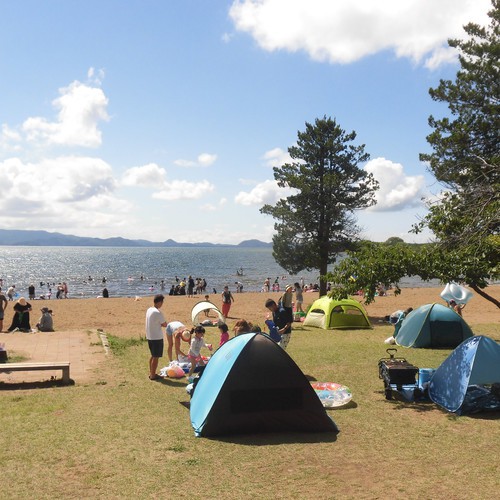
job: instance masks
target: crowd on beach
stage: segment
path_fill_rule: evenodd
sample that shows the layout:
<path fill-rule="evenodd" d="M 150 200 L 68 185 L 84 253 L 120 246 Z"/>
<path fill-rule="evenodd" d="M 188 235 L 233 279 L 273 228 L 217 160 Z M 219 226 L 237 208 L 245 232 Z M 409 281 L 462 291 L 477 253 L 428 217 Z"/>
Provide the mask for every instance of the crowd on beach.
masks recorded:
<path fill-rule="evenodd" d="M 9 300 L 14 300 L 22 295 L 31 300 L 46 300 L 68 298 L 85 298 L 132 297 L 150 295 L 157 293 L 174 296 L 199 297 L 208 293 L 213 294 L 219 294 L 226 283 L 233 293 L 242 293 L 246 291 L 277 292 L 283 291 L 285 283 L 291 281 L 289 276 L 281 275 L 272 280 L 259 272 L 252 273 L 240 267 L 234 271 L 233 275 L 204 276 L 205 273 L 191 273 L 153 277 L 144 273 L 118 275 L 114 271 L 111 276 L 102 273 L 84 274 L 79 276 L 49 277 L 44 280 L 42 276 L 34 281 L 32 277 L 20 276 L 17 281 L 11 275 L 0 277 L 0 288 L 3 288 Z M 303 291 L 316 291 L 320 288 L 317 283 L 309 283 L 310 278 L 305 282 L 304 277 L 297 279 Z"/>
<path fill-rule="evenodd" d="M 271 283 L 271 278 L 267 277 L 264 281 L 261 291 L 266 293 L 271 291 L 274 292 L 280 292 L 280 280 L 282 281 L 286 279 L 286 275 L 281 277 L 281 280 L 279 276 Z M 306 285 L 303 277 L 301 277 L 299 281 L 294 284 L 294 288 L 300 288 L 301 292 L 315 291 L 319 291 L 319 285 L 311 283 Z M 328 283 L 328 292 L 331 285 Z"/>
<path fill-rule="evenodd" d="M 32 305 L 23 297 L 21 297 L 13 303 L 13 314 L 11 323 L 6 332 L 12 333 L 18 331 L 29 333 L 37 331 L 46 332 L 50 332 L 54 331 L 53 323 L 52 310 L 47 307 L 41 307 L 41 316 L 34 329 L 32 327 L 30 317 L 30 313 L 32 310 Z M 3 331 L 5 313 L 10 301 L 0 289 L 0 332 L 4 332 Z"/>
<path fill-rule="evenodd" d="M 207 286 L 207 282 L 205 278 L 199 278 L 201 277 L 193 278 L 190 274 L 187 279 L 185 278 L 181 279 L 177 276 L 175 276 L 175 284 L 172 284 L 168 295 L 187 295 L 188 297 L 192 297 L 196 294 L 197 295 L 205 294 Z M 160 283 L 161 290 L 165 290 L 164 281 L 163 279 Z M 217 293 L 214 288 L 214 293 Z"/>

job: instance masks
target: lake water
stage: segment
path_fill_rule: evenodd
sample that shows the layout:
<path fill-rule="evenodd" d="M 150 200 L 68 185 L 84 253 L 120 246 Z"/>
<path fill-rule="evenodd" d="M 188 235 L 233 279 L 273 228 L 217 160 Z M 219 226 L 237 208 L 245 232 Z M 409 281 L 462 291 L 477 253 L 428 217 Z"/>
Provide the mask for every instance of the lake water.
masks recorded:
<path fill-rule="evenodd" d="M 212 293 L 214 287 L 219 294 L 225 284 L 234 292 L 237 280 L 243 284 L 243 291 L 260 291 L 266 278 L 270 277 L 272 282 L 279 276 L 280 286 L 297 281 L 303 276 L 305 283 L 318 283 L 318 271 L 304 272 L 297 276 L 291 276 L 274 261 L 271 248 L 196 248 L 190 247 L 174 248 L 30 247 L 4 246 L 0 248 L 0 277 L 3 281 L 2 289 L 5 293 L 9 285 L 15 285 L 19 295 L 27 296 L 29 283 L 35 284 L 37 297 L 48 292 L 47 283 L 56 283 L 52 288 L 52 298 L 55 298 L 57 282 L 67 282 L 69 289 L 69 298 L 86 298 L 99 296 L 104 286 L 108 288 L 110 296 L 133 297 L 137 295 L 148 295 L 161 292 L 160 283 L 164 280 L 166 294 L 175 282 L 175 275 L 181 279 L 189 276 L 205 278 L 208 284 L 206 293 Z M 407 277 L 400 285 L 407 287 L 440 286 L 438 281 L 426 282 Z M 238 276 L 236 271 L 243 267 L 244 276 Z M 103 286 L 104 276 L 107 282 Z"/>

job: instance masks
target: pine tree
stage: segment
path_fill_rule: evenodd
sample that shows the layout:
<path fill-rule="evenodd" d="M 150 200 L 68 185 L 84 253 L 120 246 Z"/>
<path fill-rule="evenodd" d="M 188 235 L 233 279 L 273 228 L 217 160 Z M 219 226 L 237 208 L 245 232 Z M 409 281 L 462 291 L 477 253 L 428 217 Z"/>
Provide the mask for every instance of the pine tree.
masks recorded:
<path fill-rule="evenodd" d="M 357 166 L 370 158 L 363 146 L 352 144 L 356 137 L 356 132 L 346 133 L 333 119 L 325 117 L 315 120 L 314 124 L 306 123 L 305 132 L 298 132 L 297 144 L 287 150 L 294 161 L 274 168 L 274 177 L 280 187 L 292 188 L 294 194 L 278 201 L 275 206 L 267 205 L 261 208 L 261 212 L 270 215 L 277 220 L 275 227 L 276 233 L 273 239 L 273 254 L 277 262 L 290 273 L 297 274 L 302 270 L 319 269 L 320 275 L 325 277 L 328 264 L 335 262 L 337 255 L 350 247 L 357 238 L 359 231 L 353 211 L 374 205 L 374 191 L 379 187 L 373 176 Z M 320 280 L 320 296 L 326 293 L 326 282 Z"/>

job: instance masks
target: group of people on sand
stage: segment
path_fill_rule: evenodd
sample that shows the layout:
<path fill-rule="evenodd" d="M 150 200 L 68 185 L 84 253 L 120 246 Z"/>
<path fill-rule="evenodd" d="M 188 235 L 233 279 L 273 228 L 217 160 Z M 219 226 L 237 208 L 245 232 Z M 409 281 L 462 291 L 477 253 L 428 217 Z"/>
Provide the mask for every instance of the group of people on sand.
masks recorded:
<path fill-rule="evenodd" d="M 161 310 L 166 298 L 161 294 L 156 294 L 153 299 L 153 305 L 147 309 L 145 327 L 150 354 L 149 363 L 149 380 L 156 380 L 161 377 L 157 374 L 159 359 L 163 356 L 165 344 L 164 339 L 164 331 L 167 342 L 167 354 L 170 362 L 174 361 L 173 354 L 175 350 L 175 360 L 188 359 L 190 364 L 188 379 L 191 383 L 194 371 L 197 366 L 203 366 L 207 363 L 200 353 L 202 348 L 213 350 L 212 344 L 207 344 L 204 339 L 205 329 L 201 324 L 190 329 L 180 321 L 167 322 Z M 267 320 L 279 337 L 275 340 L 281 348 L 286 349 L 290 340 L 292 329 L 293 318 L 292 297 L 293 287 L 289 285 L 278 302 L 272 299 L 266 299 L 265 307 L 269 312 Z M 233 328 L 234 336 L 246 333 L 261 331 L 259 327 L 244 319 L 238 319 Z M 220 337 L 219 348 L 230 340 L 229 327 L 225 322 L 218 322 Z M 226 286 L 223 293 L 223 309 L 222 313 L 226 319 L 233 297 Z M 189 343 L 189 348 L 186 354 L 181 348 L 182 342 Z M 224 303 L 224 291 L 228 294 L 226 299 Z"/>
<path fill-rule="evenodd" d="M 30 320 L 30 313 L 32 310 L 32 305 L 23 297 L 21 297 L 14 303 L 13 308 L 14 313 L 13 315 L 11 324 L 7 330 L 9 332 L 14 332 L 18 331 L 28 333 L 32 332 Z M 36 326 L 36 331 L 46 332 L 50 332 L 54 331 L 53 326 L 52 310 L 46 307 L 42 307 L 41 312 L 42 314 Z M 3 324 L 5 315 L 5 311 L 9 302 L 0 289 L 0 332 L 3 331 Z"/>
<path fill-rule="evenodd" d="M 194 279 L 192 275 L 189 275 L 188 278 L 180 279 L 177 275 L 175 278 L 176 283 L 171 285 L 169 295 L 186 295 L 189 297 L 194 297 L 195 294 L 198 295 L 205 293 L 207 286 L 207 282 L 205 278 L 198 277 Z"/>
<path fill-rule="evenodd" d="M 191 377 L 198 363 L 205 364 L 201 355 L 201 349 L 205 347 L 212 351 L 212 344 L 205 344 L 204 337 L 205 330 L 203 326 L 199 325 L 191 329 L 187 328 L 182 322 L 178 321 L 167 322 L 161 310 L 165 299 L 162 294 L 156 294 L 153 300 L 153 306 L 148 308 L 146 315 L 146 336 L 150 352 L 149 367 L 149 380 L 155 380 L 160 378 L 157 372 L 159 359 L 163 357 L 164 345 L 164 328 L 167 340 L 167 352 L 170 361 L 173 361 L 172 352 L 174 348 L 177 361 L 181 355 L 188 358 L 191 364 L 190 372 L 187 377 Z M 181 350 L 181 341 L 188 342 L 190 346 L 187 354 Z"/>

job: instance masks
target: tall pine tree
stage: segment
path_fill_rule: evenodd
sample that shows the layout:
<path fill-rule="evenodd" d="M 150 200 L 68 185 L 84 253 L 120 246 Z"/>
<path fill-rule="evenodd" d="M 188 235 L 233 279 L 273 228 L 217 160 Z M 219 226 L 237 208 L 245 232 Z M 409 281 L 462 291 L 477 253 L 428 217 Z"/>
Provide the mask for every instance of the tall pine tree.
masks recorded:
<path fill-rule="evenodd" d="M 273 254 L 277 262 L 290 273 L 296 274 L 305 269 L 318 269 L 321 276 L 326 276 L 328 264 L 335 262 L 337 255 L 350 247 L 357 238 L 359 232 L 354 214 L 355 210 L 365 208 L 374 204 L 374 191 L 379 187 L 373 176 L 357 166 L 370 158 L 362 145 L 354 145 L 356 132 L 346 133 L 333 119 L 325 117 L 315 120 L 314 124 L 306 123 L 305 132 L 298 132 L 297 144 L 287 150 L 294 161 L 274 168 L 274 177 L 280 187 L 292 188 L 296 193 L 278 201 L 275 206 L 267 205 L 261 208 L 261 212 L 270 215 L 277 220 L 275 227 L 276 233 L 273 238 Z M 326 294 L 326 282 L 320 280 L 320 295 Z"/>

